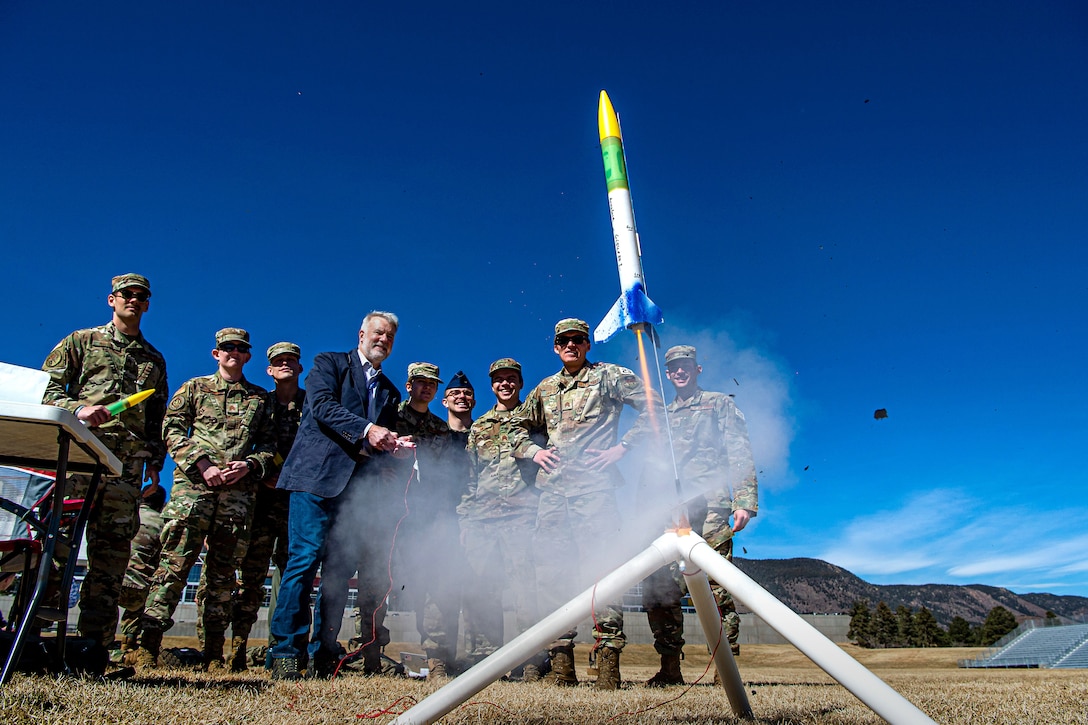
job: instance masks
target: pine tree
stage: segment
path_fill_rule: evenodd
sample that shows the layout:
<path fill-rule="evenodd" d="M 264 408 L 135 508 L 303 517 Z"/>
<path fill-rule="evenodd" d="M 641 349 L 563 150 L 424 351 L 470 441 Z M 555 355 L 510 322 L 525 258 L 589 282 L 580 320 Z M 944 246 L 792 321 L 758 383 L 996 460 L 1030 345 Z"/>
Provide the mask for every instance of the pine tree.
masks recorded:
<path fill-rule="evenodd" d="M 995 606 L 988 614 L 980 629 L 980 645 L 989 647 L 1017 627 L 1017 622 L 1014 615 L 1008 610 L 1001 606 Z"/>
<path fill-rule="evenodd" d="M 905 605 L 899 605 L 896 610 L 897 630 L 898 631 L 896 645 L 902 647 L 909 647 L 916 646 L 916 640 L 913 623 L 913 610 Z"/>
<path fill-rule="evenodd" d="M 874 640 L 876 646 L 887 648 L 895 645 L 898 638 L 898 623 L 895 615 L 890 608 L 884 601 L 880 601 L 876 608 L 874 618 Z"/>
<path fill-rule="evenodd" d="M 948 635 L 939 625 L 936 619 L 926 607 L 922 606 L 914 616 L 913 627 L 914 641 L 913 646 L 922 647 L 933 647 L 945 645 L 948 640 Z"/>
<path fill-rule="evenodd" d="M 951 646 L 974 646 L 977 644 L 976 633 L 969 622 L 960 616 L 955 616 L 950 622 L 948 629 L 948 636 Z"/>
<path fill-rule="evenodd" d="M 867 600 L 856 600 L 852 606 L 850 625 L 847 635 L 848 639 L 852 640 L 860 647 L 873 648 L 873 622 Z"/>

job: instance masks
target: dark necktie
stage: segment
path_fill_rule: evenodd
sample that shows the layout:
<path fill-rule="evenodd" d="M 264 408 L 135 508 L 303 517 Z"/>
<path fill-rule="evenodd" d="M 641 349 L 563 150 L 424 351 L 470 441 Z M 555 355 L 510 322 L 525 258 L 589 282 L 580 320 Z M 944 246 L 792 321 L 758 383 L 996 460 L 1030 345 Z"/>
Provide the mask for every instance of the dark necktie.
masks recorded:
<path fill-rule="evenodd" d="M 376 423 L 379 409 L 378 400 L 378 381 L 379 373 L 375 372 L 369 379 L 367 383 L 368 395 L 368 418 L 372 423 Z"/>

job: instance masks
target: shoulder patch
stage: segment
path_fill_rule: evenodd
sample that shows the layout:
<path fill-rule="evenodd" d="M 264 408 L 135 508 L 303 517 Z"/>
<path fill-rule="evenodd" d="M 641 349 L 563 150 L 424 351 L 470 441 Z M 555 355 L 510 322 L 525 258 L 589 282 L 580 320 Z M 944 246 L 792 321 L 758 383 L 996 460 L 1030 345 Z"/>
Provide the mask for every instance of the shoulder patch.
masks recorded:
<path fill-rule="evenodd" d="M 59 346 L 50 353 L 45 362 L 45 367 L 50 368 L 56 368 L 61 366 L 64 361 L 64 354 Z"/>
<path fill-rule="evenodd" d="M 183 409 L 185 404 L 183 397 L 179 395 L 175 395 L 171 400 L 169 404 L 169 410 L 173 411 L 177 411 Z"/>

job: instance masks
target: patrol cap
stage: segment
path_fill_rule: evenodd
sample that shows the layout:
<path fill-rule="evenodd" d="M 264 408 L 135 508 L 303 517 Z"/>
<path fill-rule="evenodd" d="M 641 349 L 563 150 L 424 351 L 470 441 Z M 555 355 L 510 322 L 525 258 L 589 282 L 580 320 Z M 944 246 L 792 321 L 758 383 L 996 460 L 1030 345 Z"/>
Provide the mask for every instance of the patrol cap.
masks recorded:
<path fill-rule="evenodd" d="M 511 370 L 517 372 L 520 376 L 523 371 L 519 362 L 512 358 L 502 358 L 495 361 L 489 366 L 489 376 L 493 376 L 497 371 L 504 370 Z"/>
<path fill-rule="evenodd" d="M 475 390 L 463 371 L 458 371 L 451 379 L 446 388 L 446 393 L 452 389 L 464 389 Z"/>
<path fill-rule="evenodd" d="M 422 378 L 436 381 L 438 384 L 443 382 L 439 376 L 439 366 L 425 362 L 416 362 L 408 365 L 407 372 L 407 376 L 409 381 L 415 378 Z"/>
<path fill-rule="evenodd" d="M 587 336 L 589 335 L 589 330 L 588 323 L 582 320 L 575 318 L 565 318 L 556 323 L 555 328 L 555 335 L 559 335 L 564 333 L 575 332 L 581 333 Z"/>
<path fill-rule="evenodd" d="M 277 342 L 267 349 L 267 358 L 270 363 L 278 356 L 286 354 L 295 356 L 297 358 L 301 358 L 301 351 L 299 346 L 293 343 L 287 342 Z"/>
<path fill-rule="evenodd" d="M 240 342 L 248 345 L 250 343 L 249 334 L 245 329 L 230 327 L 219 330 L 216 334 L 216 342 L 217 346 L 227 342 Z"/>
<path fill-rule="evenodd" d="M 675 360 L 689 359 L 696 362 L 696 347 L 689 345 L 677 345 L 668 349 L 665 354 L 665 360 L 666 364 Z"/>
<path fill-rule="evenodd" d="M 128 273 L 112 277 L 112 287 L 111 292 L 115 293 L 123 289 L 131 287 L 136 287 L 144 289 L 150 294 L 150 284 L 147 278 L 141 275 L 133 273 Z"/>

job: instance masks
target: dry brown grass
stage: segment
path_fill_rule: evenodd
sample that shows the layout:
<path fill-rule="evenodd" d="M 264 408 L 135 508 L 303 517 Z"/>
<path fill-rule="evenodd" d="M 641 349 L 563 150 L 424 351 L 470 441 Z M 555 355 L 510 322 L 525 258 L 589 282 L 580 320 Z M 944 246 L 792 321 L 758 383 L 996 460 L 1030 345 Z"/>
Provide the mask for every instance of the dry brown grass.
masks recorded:
<path fill-rule="evenodd" d="M 236 675 L 161 671 L 120 682 L 95 682 L 18 676 L 0 691 L 0 710 L 6 723 L 339 723 L 388 723 L 398 713 L 436 689 L 436 685 L 416 680 L 365 677 L 351 672 L 331 682 L 272 683 L 263 671 Z M 956 660 L 978 653 L 969 649 L 863 650 L 850 646 L 847 651 L 934 719 L 942 723 L 1087 723 L 1088 670 L 962 670 Z M 596 693 L 584 671 L 588 647 L 578 647 L 579 674 L 587 683 L 577 688 L 559 689 L 541 684 L 495 683 L 444 718 L 442 723 L 620 723 L 744 723 L 733 716 L 723 690 L 707 684 L 652 690 L 639 685 L 656 671 L 657 658 L 650 646 L 628 646 L 622 660 L 625 687 L 617 693 Z M 789 645 L 746 645 L 738 662 L 756 719 L 761 724 L 857 725 L 882 722 L 874 713 Z M 709 658 L 695 646 L 682 666 L 689 683 L 703 674 Z M 392 653 L 416 648 L 393 645 L 387 649 Z"/>

